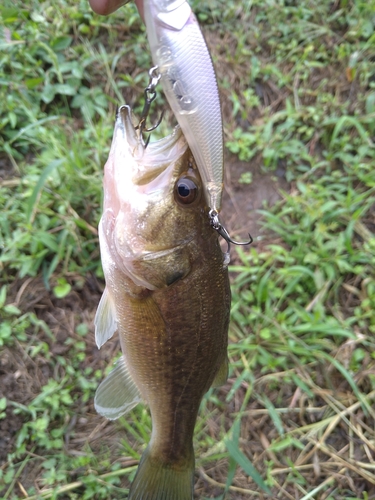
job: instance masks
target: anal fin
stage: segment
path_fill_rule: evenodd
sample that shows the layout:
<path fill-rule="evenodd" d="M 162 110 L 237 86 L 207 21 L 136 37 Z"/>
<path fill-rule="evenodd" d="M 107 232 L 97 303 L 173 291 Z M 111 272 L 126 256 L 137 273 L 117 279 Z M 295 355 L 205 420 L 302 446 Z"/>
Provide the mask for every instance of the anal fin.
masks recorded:
<path fill-rule="evenodd" d="M 141 401 L 141 397 L 140 393 L 129 373 L 124 357 L 122 356 L 115 367 L 105 379 L 100 384 L 96 392 L 94 402 L 95 408 L 97 412 L 108 419 L 113 420 L 128 412 L 133 408 Z"/>

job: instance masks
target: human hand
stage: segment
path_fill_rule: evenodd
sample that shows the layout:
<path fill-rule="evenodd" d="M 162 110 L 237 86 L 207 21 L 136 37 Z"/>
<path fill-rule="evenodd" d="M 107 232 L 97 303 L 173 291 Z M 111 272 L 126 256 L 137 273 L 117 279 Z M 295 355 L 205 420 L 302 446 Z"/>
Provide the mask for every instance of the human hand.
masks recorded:
<path fill-rule="evenodd" d="M 113 12 L 119 8 L 123 5 L 129 2 L 129 0 L 89 0 L 90 5 L 93 10 L 97 13 L 101 15 L 107 15 Z M 143 0 L 135 0 L 136 5 L 140 14 L 143 20 Z"/>

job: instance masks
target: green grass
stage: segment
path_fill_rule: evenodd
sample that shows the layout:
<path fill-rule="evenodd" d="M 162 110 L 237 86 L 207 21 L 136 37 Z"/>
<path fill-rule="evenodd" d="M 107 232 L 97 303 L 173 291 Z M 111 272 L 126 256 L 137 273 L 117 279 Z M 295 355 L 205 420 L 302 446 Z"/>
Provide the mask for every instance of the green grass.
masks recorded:
<path fill-rule="evenodd" d="M 229 351 L 230 373 L 227 385 L 205 396 L 195 432 L 197 498 L 235 499 L 252 498 L 367 500 L 375 497 L 374 427 L 375 371 L 375 239 L 374 232 L 375 170 L 375 0 L 329 2 L 257 0 L 243 3 L 209 0 L 193 2 L 213 55 L 223 99 L 227 150 L 264 172 L 284 171 L 291 188 L 276 205 L 261 210 L 263 234 L 250 249 L 238 249 L 231 267 L 233 301 Z M 94 15 L 85 1 L 38 2 L 3 2 L 0 8 L 0 433 L 6 453 L 0 467 L 0 496 L 6 500 L 51 498 L 88 499 L 124 498 L 151 429 L 148 409 L 140 406 L 117 423 L 107 423 L 93 410 L 93 395 L 98 384 L 119 351 L 116 342 L 98 352 L 94 343 L 92 322 L 103 281 L 96 228 L 101 214 L 102 170 L 110 147 L 116 106 L 126 100 L 139 113 L 151 63 L 144 32 L 134 5 L 128 5 L 107 19 Z M 253 178 L 249 172 L 242 177 L 244 191 Z M 160 95 L 155 110 L 156 117 L 164 101 Z"/>

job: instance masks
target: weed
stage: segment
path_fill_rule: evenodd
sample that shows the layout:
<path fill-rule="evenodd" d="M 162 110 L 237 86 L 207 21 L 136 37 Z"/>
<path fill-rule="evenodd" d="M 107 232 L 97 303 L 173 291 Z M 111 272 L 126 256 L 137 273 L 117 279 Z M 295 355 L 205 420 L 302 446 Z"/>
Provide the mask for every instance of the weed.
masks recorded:
<path fill-rule="evenodd" d="M 258 0 L 240 3 L 212 0 L 192 3 L 210 45 L 223 98 L 227 149 L 243 160 L 271 172 L 285 171 L 291 187 L 275 206 L 262 209 L 262 236 L 250 250 L 238 249 L 231 270 L 233 295 L 229 346 L 230 370 L 228 381 L 219 391 L 210 390 L 203 400 L 195 434 L 197 465 L 196 495 L 232 499 L 274 497 L 298 500 L 359 498 L 367 500 L 374 496 L 373 452 L 374 434 L 375 363 L 374 188 L 375 131 L 374 1 L 327 2 Z M 109 151 L 116 106 L 125 100 L 139 113 L 151 63 L 144 32 L 134 4 L 105 19 L 91 13 L 87 3 L 62 0 L 58 9 L 50 2 L 30 2 L 28 6 L 5 2 L 0 8 L 0 271 L 0 438 L 1 442 L 0 493 L 4 499 L 75 498 L 91 499 L 124 498 L 151 429 L 150 413 L 142 405 L 116 423 L 105 422 L 93 409 L 94 391 L 120 348 L 115 341 L 98 352 L 94 344 L 92 322 L 102 277 L 96 228 L 100 217 L 102 168 Z M 248 170 L 241 175 L 239 186 L 245 190 L 257 180 Z M 154 137 L 165 134 L 172 120 L 166 119 Z M 165 103 L 160 92 L 157 102 Z"/>

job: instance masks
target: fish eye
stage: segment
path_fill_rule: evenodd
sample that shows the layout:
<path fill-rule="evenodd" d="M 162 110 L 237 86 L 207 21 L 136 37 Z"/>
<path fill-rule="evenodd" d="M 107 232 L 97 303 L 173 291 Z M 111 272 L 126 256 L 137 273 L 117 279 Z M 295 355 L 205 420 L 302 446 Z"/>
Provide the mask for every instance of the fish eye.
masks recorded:
<path fill-rule="evenodd" d="M 198 188 L 195 182 L 190 178 L 186 177 L 182 177 L 177 180 L 175 187 L 175 195 L 176 199 L 180 204 L 187 205 L 193 203 L 197 199 L 198 195 Z"/>

